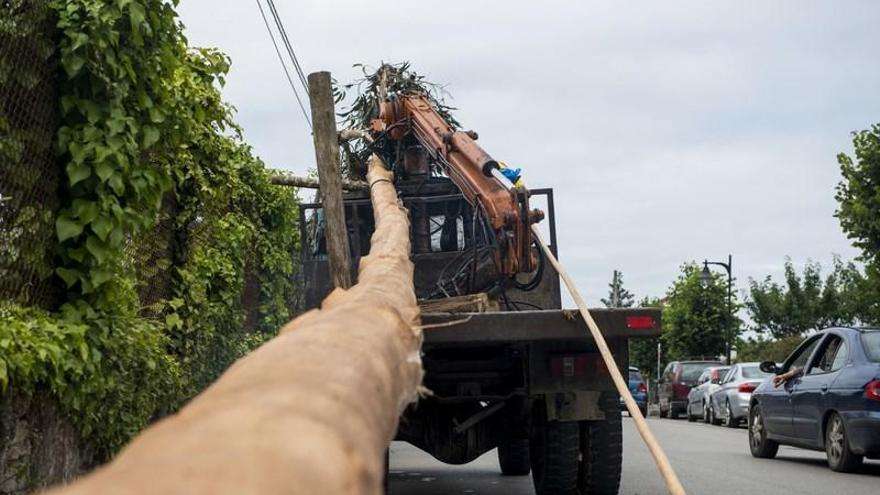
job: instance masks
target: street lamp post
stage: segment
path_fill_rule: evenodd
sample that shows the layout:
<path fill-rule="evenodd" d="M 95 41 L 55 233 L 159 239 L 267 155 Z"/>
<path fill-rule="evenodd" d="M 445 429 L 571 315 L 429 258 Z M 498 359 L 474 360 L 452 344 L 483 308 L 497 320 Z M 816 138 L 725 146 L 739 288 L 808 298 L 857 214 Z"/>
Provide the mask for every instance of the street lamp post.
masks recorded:
<path fill-rule="evenodd" d="M 711 283 L 712 277 L 711 273 L 709 269 L 709 265 L 715 265 L 723 267 L 726 271 L 728 275 L 727 311 L 726 318 L 727 325 L 726 348 L 727 365 L 731 364 L 731 352 L 733 333 L 733 319 L 732 296 L 732 255 L 728 255 L 728 263 L 720 262 L 710 262 L 707 260 L 704 261 L 704 267 L 701 273 L 700 278 L 701 285 L 705 288 Z"/>

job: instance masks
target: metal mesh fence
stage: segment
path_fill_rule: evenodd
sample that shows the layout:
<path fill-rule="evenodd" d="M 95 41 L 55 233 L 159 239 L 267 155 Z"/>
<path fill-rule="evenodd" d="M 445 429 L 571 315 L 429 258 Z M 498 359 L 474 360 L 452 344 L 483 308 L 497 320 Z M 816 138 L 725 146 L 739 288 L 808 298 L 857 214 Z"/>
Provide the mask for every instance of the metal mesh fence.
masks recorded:
<path fill-rule="evenodd" d="M 54 139 L 59 120 L 56 78 L 57 63 L 54 57 L 53 18 L 45 0 L 0 0 L 0 301 L 8 300 L 50 308 L 58 302 L 59 289 L 52 279 L 52 256 L 54 236 L 54 216 L 58 203 L 57 194 L 60 171 L 55 158 Z"/>
<path fill-rule="evenodd" d="M 57 33 L 54 15 L 46 0 L 0 0 L 0 303 L 11 302 L 53 310 L 63 303 L 66 292 L 64 284 L 54 273 L 57 249 L 55 219 L 64 191 L 64 164 L 57 158 L 55 144 L 61 120 L 59 97 L 59 84 L 63 75 L 56 53 Z M 232 207 L 251 211 L 253 205 L 230 206 L 222 199 L 208 199 L 206 205 L 195 190 L 189 191 L 179 189 L 166 195 L 153 227 L 130 238 L 124 253 L 126 276 L 133 276 L 142 317 L 163 318 L 164 303 L 174 296 L 181 283 L 178 268 L 185 264 L 189 255 L 200 248 L 215 242 L 208 227 Z M 260 323 L 261 281 L 260 264 L 249 251 L 245 265 L 240 300 L 229 303 L 244 311 L 242 331 L 254 330 Z M 194 199 L 199 205 L 199 210 L 188 223 L 180 217 L 182 205 Z"/>

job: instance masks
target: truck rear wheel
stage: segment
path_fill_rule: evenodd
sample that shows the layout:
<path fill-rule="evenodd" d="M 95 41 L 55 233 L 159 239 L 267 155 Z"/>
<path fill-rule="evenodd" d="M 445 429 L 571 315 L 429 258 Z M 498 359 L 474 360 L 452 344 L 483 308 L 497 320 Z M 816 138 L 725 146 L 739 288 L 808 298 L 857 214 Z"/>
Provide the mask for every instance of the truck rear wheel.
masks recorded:
<path fill-rule="evenodd" d="M 529 443 L 528 439 L 523 439 L 511 438 L 498 445 L 498 460 L 502 474 L 506 476 L 524 476 L 529 474 L 531 468 L 530 464 L 529 447 Z"/>
<path fill-rule="evenodd" d="M 581 442 L 580 449 L 581 457 L 578 486 L 581 494 L 600 495 L 618 495 L 622 466 L 622 431 L 621 416 L 615 407 L 619 399 L 616 393 L 607 392 L 602 394 L 600 405 L 607 419 L 601 421 L 581 421 Z"/>
<path fill-rule="evenodd" d="M 578 422 L 570 422 L 545 421 L 537 423 L 529 442 L 532 474 L 536 495 L 576 495 L 579 473 L 580 426 Z"/>

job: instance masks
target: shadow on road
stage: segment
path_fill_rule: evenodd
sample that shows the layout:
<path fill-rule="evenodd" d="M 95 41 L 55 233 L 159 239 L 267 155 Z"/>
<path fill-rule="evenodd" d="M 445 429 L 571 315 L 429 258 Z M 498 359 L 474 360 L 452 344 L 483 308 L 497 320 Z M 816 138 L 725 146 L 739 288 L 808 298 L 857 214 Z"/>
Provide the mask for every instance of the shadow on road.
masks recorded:
<path fill-rule="evenodd" d="M 880 476 L 880 463 L 870 461 L 866 460 L 859 470 L 854 473 L 835 473 L 828 468 L 827 460 L 819 458 L 812 458 L 796 457 L 781 455 L 777 455 L 774 461 L 779 462 L 784 462 L 801 465 L 807 465 L 814 466 L 828 470 L 829 473 L 842 476 L 857 476 L 861 475 L 870 476 Z"/>

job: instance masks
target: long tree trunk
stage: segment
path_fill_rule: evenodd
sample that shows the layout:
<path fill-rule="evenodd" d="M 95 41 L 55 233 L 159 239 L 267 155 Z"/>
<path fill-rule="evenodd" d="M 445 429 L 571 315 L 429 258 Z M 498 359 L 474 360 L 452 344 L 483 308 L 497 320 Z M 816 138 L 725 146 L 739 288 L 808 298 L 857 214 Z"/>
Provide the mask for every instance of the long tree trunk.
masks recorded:
<path fill-rule="evenodd" d="M 414 291 L 407 212 L 398 203 L 390 174 L 376 157 L 372 157 L 368 172 L 376 223 L 369 256 L 361 260 L 358 283 L 347 290 L 337 289 L 324 300 L 321 309 L 308 312 L 284 326 L 279 336 L 233 365 L 220 379 L 178 413 L 143 432 L 113 462 L 80 481 L 55 493 L 68 495 L 79 494 L 189 493 L 200 494 L 380 494 L 383 472 L 383 454 L 396 429 L 399 415 L 408 404 L 416 400 L 421 377 L 419 314 Z"/>

